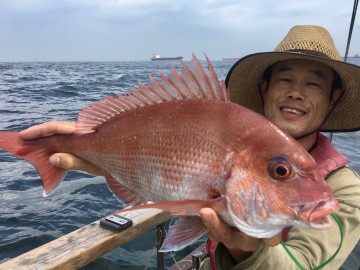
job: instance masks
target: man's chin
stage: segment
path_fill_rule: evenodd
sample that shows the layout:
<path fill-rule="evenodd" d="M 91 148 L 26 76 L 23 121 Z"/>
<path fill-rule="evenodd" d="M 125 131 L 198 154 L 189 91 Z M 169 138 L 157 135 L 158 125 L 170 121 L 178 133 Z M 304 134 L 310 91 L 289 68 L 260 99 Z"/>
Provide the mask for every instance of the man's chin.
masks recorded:
<path fill-rule="evenodd" d="M 302 127 L 291 125 L 285 125 L 283 126 L 279 126 L 280 130 L 281 129 L 289 135 L 294 138 L 297 139 L 303 138 L 305 136 L 309 134 L 300 128 Z"/>
<path fill-rule="evenodd" d="M 309 125 L 306 121 L 294 120 L 283 119 L 279 118 L 281 119 L 276 119 L 270 120 L 282 130 L 295 139 L 300 138 L 307 134 L 307 133 L 303 128 Z"/>

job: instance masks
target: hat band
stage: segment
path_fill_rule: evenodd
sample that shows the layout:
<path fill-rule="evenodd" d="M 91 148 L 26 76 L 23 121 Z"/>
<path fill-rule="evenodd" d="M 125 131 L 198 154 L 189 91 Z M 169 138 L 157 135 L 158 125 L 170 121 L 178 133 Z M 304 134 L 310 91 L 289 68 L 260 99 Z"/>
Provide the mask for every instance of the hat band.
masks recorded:
<path fill-rule="evenodd" d="M 285 50 L 289 52 L 294 52 L 310 55 L 324 58 L 331 59 L 332 59 L 332 58 L 325 54 L 317 51 L 311 50 L 291 49 L 293 50 Z"/>

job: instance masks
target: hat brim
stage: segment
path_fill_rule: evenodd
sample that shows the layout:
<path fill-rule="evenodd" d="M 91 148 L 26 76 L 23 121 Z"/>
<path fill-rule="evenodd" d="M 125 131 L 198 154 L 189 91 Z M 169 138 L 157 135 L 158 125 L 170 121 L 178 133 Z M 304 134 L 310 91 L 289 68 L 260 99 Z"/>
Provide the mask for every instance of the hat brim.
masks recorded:
<path fill-rule="evenodd" d="M 225 82 L 229 90 L 232 102 L 236 103 L 243 106 L 251 109 L 261 114 L 264 114 L 262 97 L 258 86 L 262 78 L 264 71 L 270 66 L 278 62 L 287 60 L 300 59 L 315 61 L 320 62 L 325 64 L 337 72 L 341 79 L 343 93 L 335 107 L 331 112 L 321 127 L 321 131 L 330 132 L 347 132 L 360 130 L 360 67 L 352 64 L 302 53 L 294 52 L 266 52 L 253 54 L 246 56 L 237 61 L 232 67 L 228 73 Z"/>

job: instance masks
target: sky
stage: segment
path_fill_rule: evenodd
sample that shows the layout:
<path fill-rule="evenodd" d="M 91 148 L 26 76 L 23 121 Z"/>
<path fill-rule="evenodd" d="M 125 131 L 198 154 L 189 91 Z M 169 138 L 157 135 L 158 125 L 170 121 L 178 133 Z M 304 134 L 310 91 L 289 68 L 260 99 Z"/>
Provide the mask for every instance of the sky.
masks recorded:
<path fill-rule="evenodd" d="M 205 52 L 211 60 L 220 60 L 229 57 L 241 57 L 251 53 L 272 51 L 293 25 L 312 24 L 323 26 L 329 30 L 341 55 L 345 54 L 354 1 L 350 0 L 303 0 L 299 1 L 281 0 L 110 0 L 0 0 L 0 62 L 45 61 L 132 61 L 149 60 L 155 52 L 163 56 L 183 56 L 185 61 L 191 59 L 192 52 L 201 57 Z M 360 19 L 358 14 L 354 27 L 348 56 L 360 53 Z"/>

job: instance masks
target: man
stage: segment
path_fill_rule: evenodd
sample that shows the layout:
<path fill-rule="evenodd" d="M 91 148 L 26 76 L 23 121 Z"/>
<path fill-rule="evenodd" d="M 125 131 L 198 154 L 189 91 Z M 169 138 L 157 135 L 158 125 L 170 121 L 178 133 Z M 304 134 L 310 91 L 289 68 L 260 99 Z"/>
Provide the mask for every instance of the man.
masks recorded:
<path fill-rule="evenodd" d="M 336 253 L 341 241 L 338 225 L 335 221 L 327 231 L 293 228 L 269 239 L 256 239 L 224 224 L 212 209 L 205 208 L 200 211 L 200 215 L 209 230 L 210 252 L 213 256 L 211 247 L 215 247 L 217 242 L 216 255 L 216 269 L 298 269 L 298 265 L 278 242 L 283 238 L 288 249 L 299 263 L 306 269 L 312 269 L 325 262 L 324 269 L 338 269 L 358 242 L 360 233 L 360 180 L 354 171 L 346 166 L 346 158 L 334 149 L 329 141 L 318 131 L 351 131 L 360 129 L 360 113 L 357 108 L 360 100 L 360 67 L 343 63 L 328 32 L 323 28 L 315 26 L 297 26 L 292 28 L 274 52 L 249 55 L 238 61 L 231 69 L 226 79 L 226 83 L 230 91 L 232 101 L 262 114 L 296 139 L 315 159 L 321 172 L 341 204 L 340 210 L 336 213 L 341 223 L 344 237 L 342 246 L 336 256 L 327 263 L 326 261 Z M 74 124 L 65 122 L 50 122 L 21 132 L 23 138 L 27 139 L 56 134 L 68 134 L 74 132 Z M 102 170 L 84 161 L 70 155 L 58 153 L 50 157 L 50 162 L 66 169 L 81 169 L 97 175 L 103 174 Z"/>
<path fill-rule="evenodd" d="M 359 240 L 360 232 L 360 180 L 355 172 L 345 166 L 346 162 L 345 158 L 333 148 L 326 138 L 319 134 L 319 130 L 328 131 L 348 131 L 360 129 L 360 118 L 355 120 L 360 94 L 360 67 L 343 63 L 328 32 L 324 28 L 313 26 L 298 26 L 291 29 L 287 35 L 280 43 L 274 52 L 249 55 L 238 61 L 232 68 L 227 76 L 226 81 L 233 101 L 257 111 L 294 137 L 315 159 L 322 174 L 334 192 L 342 207 L 338 214 L 344 229 L 344 243 L 338 254 L 324 269 L 338 269 Z M 223 224 L 211 209 L 202 209 L 201 215 L 209 230 L 209 238 L 221 242 L 216 251 L 217 269 L 298 269 L 298 267 L 281 246 L 267 247 L 276 245 L 281 238 L 279 235 L 271 239 L 264 241 L 250 237 Z M 334 222 L 328 231 L 318 231 L 293 228 L 284 236 L 287 246 L 305 269 L 312 269 L 323 263 L 335 253 L 340 243 L 338 224 Z M 264 246 L 263 241 L 269 246 Z"/>

